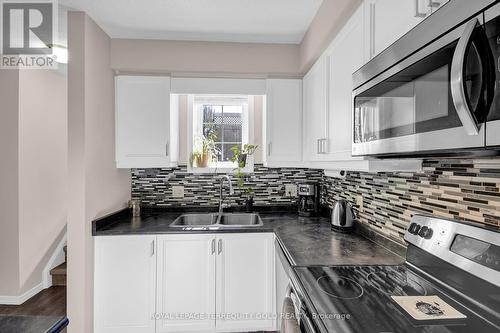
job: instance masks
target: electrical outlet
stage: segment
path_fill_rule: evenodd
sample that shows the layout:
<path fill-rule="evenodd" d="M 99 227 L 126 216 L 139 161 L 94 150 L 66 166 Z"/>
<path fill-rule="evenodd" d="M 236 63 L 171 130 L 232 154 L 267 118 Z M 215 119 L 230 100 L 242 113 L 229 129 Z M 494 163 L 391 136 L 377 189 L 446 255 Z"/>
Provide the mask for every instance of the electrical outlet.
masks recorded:
<path fill-rule="evenodd" d="M 297 185 L 293 184 L 285 184 L 285 196 L 288 197 L 296 197 L 297 195 Z"/>
<path fill-rule="evenodd" d="M 363 212 L 363 206 L 364 200 L 362 195 L 358 195 L 356 198 L 356 204 L 358 207 L 359 211 Z"/>
<path fill-rule="evenodd" d="M 172 196 L 175 198 L 184 198 L 184 187 L 182 186 L 172 186 Z"/>

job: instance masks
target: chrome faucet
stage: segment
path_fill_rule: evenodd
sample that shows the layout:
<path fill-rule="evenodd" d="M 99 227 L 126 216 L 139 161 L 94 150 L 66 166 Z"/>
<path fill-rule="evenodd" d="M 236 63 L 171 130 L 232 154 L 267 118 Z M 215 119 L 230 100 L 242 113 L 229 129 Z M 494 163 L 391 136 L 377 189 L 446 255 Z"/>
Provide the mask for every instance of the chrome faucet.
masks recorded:
<path fill-rule="evenodd" d="M 223 188 L 224 180 L 228 180 L 227 181 L 229 185 L 229 194 L 232 195 L 234 194 L 234 190 L 232 184 L 231 178 L 227 175 L 224 175 L 219 178 L 220 185 L 219 200 L 219 214 L 222 214 L 223 212 L 224 205 L 223 204 Z"/>

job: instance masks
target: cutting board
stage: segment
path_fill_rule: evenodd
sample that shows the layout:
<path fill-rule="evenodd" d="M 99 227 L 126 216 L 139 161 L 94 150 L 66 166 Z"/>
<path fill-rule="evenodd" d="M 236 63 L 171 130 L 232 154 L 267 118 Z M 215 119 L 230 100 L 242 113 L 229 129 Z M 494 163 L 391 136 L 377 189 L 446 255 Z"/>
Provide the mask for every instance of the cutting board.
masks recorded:
<path fill-rule="evenodd" d="M 439 297 L 434 295 L 435 296 L 391 296 L 392 299 L 416 320 L 434 320 L 457 319 L 461 319 L 466 318 L 466 316 L 448 304 Z"/>

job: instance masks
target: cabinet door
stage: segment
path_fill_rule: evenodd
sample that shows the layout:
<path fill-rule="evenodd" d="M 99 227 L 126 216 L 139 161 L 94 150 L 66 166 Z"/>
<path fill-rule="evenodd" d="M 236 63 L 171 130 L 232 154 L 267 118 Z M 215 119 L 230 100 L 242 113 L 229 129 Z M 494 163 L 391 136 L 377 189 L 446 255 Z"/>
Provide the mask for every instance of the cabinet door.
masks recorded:
<path fill-rule="evenodd" d="M 274 243 L 274 235 L 262 233 L 249 233 L 245 234 L 224 234 L 218 235 L 217 277 L 217 313 L 216 328 L 219 332 L 271 330 L 275 330 L 275 322 L 274 317 L 276 313 L 275 302 Z"/>
<path fill-rule="evenodd" d="M 170 117 L 170 77 L 138 76 L 117 76 L 115 80 L 116 146 L 116 160 L 118 168 L 155 167 L 167 167 L 171 166 Z"/>
<path fill-rule="evenodd" d="M 268 166 L 282 166 L 283 162 L 287 166 L 296 162 L 301 163 L 302 157 L 302 80 L 292 79 L 269 79 L 267 82 L 267 90 L 266 99 L 267 103 L 264 128 L 266 139 L 266 155 L 264 159 Z"/>
<path fill-rule="evenodd" d="M 327 136 L 327 122 L 327 88 L 328 84 L 327 79 L 327 61 L 326 57 L 321 57 L 311 69 L 303 78 L 303 124 L 304 128 L 303 139 L 303 160 L 307 162 L 316 161 L 320 161 L 325 158 L 322 155 L 322 149 Z"/>
<path fill-rule="evenodd" d="M 363 10 L 359 9 L 351 18 L 332 43 L 328 51 L 330 66 L 329 92 L 328 125 L 328 155 L 330 161 L 344 161 L 352 159 L 352 115 L 353 111 L 352 94 L 353 87 L 352 74 L 363 65 L 364 55 L 363 31 L 364 25 L 363 14 Z"/>
<path fill-rule="evenodd" d="M 215 245 L 215 235 L 200 234 L 198 235 L 166 235 L 158 236 L 158 264 L 157 287 L 157 311 L 158 315 L 157 326 L 157 332 L 213 332 L 215 328 Z"/>
<path fill-rule="evenodd" d="M 94 333 L 155 333 L 155 316 L 156 270 L 155 236 L 144 236 L 113 236 L 95 237 L 94 305 Z"/>
<path fill-rule="evenodd" d="M 370 11 L 369 18 L 371 29 L 371 43 L 370 48 L 372 57 L 378 54 L 388 47 L 419 23 L 427 16 L 431 13 L 431 9 L 428 5 L 428 0 L 369 0 Z"/>

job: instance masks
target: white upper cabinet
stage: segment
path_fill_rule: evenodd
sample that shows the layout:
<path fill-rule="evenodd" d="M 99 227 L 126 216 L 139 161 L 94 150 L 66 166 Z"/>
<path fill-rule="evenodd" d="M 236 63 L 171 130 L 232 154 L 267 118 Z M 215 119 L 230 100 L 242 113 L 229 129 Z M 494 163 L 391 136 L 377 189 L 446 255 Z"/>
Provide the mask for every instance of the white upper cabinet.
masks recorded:
<path fill-rule="evenodd" d="M 364 28 L 363 12 L 360 8 L 351 18 L 332 43 L 326 53 L 329 64 L 329 81 L 328 130 L 327 159 L 330 161 L 344 161 L 352 159 L 352 112 L 353 108 L 352 95 L 353 85 L 352 74 L 364 64 L 364 42 L 363 44 Z"/>
<path fill-rule="evenodd" d="M 132 236 L 95 237 L 94 300 L 94 333 L 155 333 L 155 321 L 153 317 L 155 313 L 156 285 L 156 259 L 155 242 L 156 236 L 136 235 Z"/>
<path fill-rule="evenodd" d="M 267 79 L 266 101 L 266 105 L 263 117 L 264 151 L 263 159 L 266 166 L 292 166 L 302 162 L 302 80 L 298 79 Z"/>
<path fill-rule="evenodd" d="M 116 160 L 118 168 L 143 168 L 176 166 L 178 158 L 178 116 L 177 118 L 178 108 L 171 107 L 170 90 L 170 77 L 141 76 L 116 76 L 115 81 L 116 149 Z"/>
<path fill-rule="evenodd" d="M 321 57 L 313 66 L 309 72 L 303 77 L 303 161 L 308 162 L 321 161 L 325 159 L 324 153 L 326 152 L 327 138 L 328 89 L 328 62 L 326 57 Z"/>
<path fill-rule="evenodd" d="M 370 58 L 374 57 L 385 49 L 397 40 L 448 1 L 449 0 L 365 0 L 365 21 L 367 22 L 366 31 L 368 38 L 366 39 L 369 44 L 369 54 Z"/>

